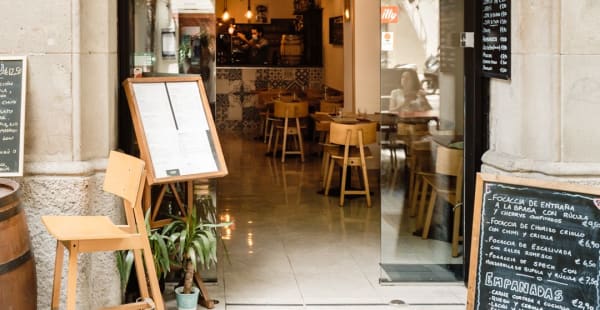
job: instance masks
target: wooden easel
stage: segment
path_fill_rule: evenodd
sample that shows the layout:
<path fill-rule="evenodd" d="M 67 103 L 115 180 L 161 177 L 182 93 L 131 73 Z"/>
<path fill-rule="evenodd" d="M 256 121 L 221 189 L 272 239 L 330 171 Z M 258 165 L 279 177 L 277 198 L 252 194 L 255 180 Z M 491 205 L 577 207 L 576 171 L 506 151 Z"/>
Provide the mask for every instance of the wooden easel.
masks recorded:
<path fill-rule="evenodd" d="M 226 176 L 228 172 L 204 87 L 200 76 L 178 77 L 129 78 L 123 82 L 142 159 L 146 161 L 148 173 L 144 189 L 143 207 L 145 212 L 151 210 L 150 227 L 160 227 L 170 223 L 168 219 L 156 220 L 167 189 L 171 189 L 177 206 L 183 215 L 192 210 L 194 195 L 194 181 Z M 200 276 L 197 272 L 194 277 L 202 296 L 199 303 L 209 309 L 215 307 Z M 183 200 L 176 187 L 178 183 L 185 183 L 186 196 Z M 152 186 L 161 186 L 156 201 L 152 202 Z"/>

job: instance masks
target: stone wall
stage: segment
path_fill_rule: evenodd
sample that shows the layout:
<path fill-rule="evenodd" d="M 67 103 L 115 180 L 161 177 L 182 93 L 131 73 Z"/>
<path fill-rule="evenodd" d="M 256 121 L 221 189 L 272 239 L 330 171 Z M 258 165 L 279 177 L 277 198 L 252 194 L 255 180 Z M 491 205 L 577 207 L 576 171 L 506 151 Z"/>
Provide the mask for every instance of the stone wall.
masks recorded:
<path fill-rule="evenodd" d="M 527 1 L 513 1 L 511 10 L 512 76 L 510 81 L 490 79 L 490 146 L 483 158 L 484 164 L 482 170 L 486 172 L 594 184 L 600 184 L 600 142 L 597 123 L 600 112 L 600 69 L 600 34 L 597 30 L 600 22 L 596 17 L 600 12 L 600 2 L 592 0 L 562 1 L 531 0 Z"/>
<path fill-rule="evenodd" d="M 114 149 L 116 144 L 116 106 L 119 84 L 117 76 L 117 0 L 101 1 L 63 0 L 54 1 L 28 0 L 24 1 L 0 1 L 0 12 L 4 13 L 0 23 L 0 55 L 26 56 L 28 60 L 26 102 L 24 178 L 15 178 L 22 186 L 22 199 L 28 222 L 37 271 L 38 309 L 50 309 L 52 281 L 56 244 L 41 222 L 41 215 L 108 215 L 116 221 L 122 221 L 120 208 L 115 199 L 102 193 L 101 182 L 109 150 Z M 95 309 L 107 305 L 114 305 L 120 303 L 119 282 L 113 253 L 80 256 L 79 260 L 78 309 Z"/>

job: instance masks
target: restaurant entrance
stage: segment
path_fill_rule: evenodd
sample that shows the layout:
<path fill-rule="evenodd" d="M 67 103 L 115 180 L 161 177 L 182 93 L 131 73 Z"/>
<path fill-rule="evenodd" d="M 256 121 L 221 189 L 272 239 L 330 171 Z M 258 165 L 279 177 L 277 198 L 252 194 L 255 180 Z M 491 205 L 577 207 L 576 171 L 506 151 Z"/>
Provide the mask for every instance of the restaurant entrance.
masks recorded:
<path fill-rule="evenodd" d="M 381 0 L 381 109 L 384 120 L 381 142 L 381 247 L 382 283 L 462 281 L 465 277 L 469 245 L 463 243 L 464 235 L 470 235 L 470 225 L 465 225 L 465 219 L 472 216 L 467 202 L 471 200 L 470 179 L 480 167 L 477 162 L 481 155 L 468 154 L 472 146 L 464 143 L 469 139 L 480 141 L 487 131 L 474 132 L 472 122 L 482 123 L 481 118 L 470 112 L 474 105 L 481 105 L 481 96 L 465 95 L 474 93 L 474 42 L 463 38 L 474 38 L 466 32 L 474 26 L 473 1 L 435 0 Z"/>

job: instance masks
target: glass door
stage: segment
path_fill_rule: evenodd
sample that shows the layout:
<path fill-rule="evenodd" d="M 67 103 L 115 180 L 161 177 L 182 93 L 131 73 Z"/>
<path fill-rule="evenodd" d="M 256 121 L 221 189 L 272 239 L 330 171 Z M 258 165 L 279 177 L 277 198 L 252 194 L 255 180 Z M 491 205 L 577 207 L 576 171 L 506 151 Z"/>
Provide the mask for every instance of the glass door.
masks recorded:
<path fill-rule="evenodd" d="M 462 202 L 464 90 L 464 60 L 463 50 L 460 46 L 460 35 L 464 28 L 464 0 L 381 0 L 381 111 L 382 115 L 381 138 L 381 251 L 381 283 L 461 281 L 463 276 L 462 217 Z"/>

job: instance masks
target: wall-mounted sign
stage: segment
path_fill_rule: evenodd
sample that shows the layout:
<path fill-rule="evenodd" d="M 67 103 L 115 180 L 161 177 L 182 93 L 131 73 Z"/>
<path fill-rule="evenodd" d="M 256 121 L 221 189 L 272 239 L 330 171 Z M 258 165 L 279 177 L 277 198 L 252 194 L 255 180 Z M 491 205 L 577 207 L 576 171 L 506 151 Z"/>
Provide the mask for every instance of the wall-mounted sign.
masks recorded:
<path fill-rule="evenodd" d="M 393 32 L 382 32 L 381 41 L 381 50 L 384 51 L 393 51 L 394 39 Z"/>
<path fill-rule="evenodd" d="M 479 174 L 477 180 L 473 229 L 467 310 L 500 309 L 600 309 L 599 279 L 600 247 L 600 189 L 571 184 Z"/>
<path fill-rule="evenodd" d="M 26 75 L 27 61 L 26 57 L 7 57 L 0 57 L 0 176 L 23 176 L 24 135 L 25 111 L 26 81 Z"/>
<path fill-rule="evenodd" d="M 383 24 L 394 23 L 398 23 L 399 10 L 399 6 L 382 6 L 381 9 L 381 23 Z"/>
<path fill-rule="evenodd" d="M 483 0 L 482 11 L 482 28 L 481 32 L 482 36 L 482 61 L 481 68 L 484 76 L 505 79 L 510 79 L 511 69 L 510 27 L 511 29 L 510 16 L 510 0 Z"/>

